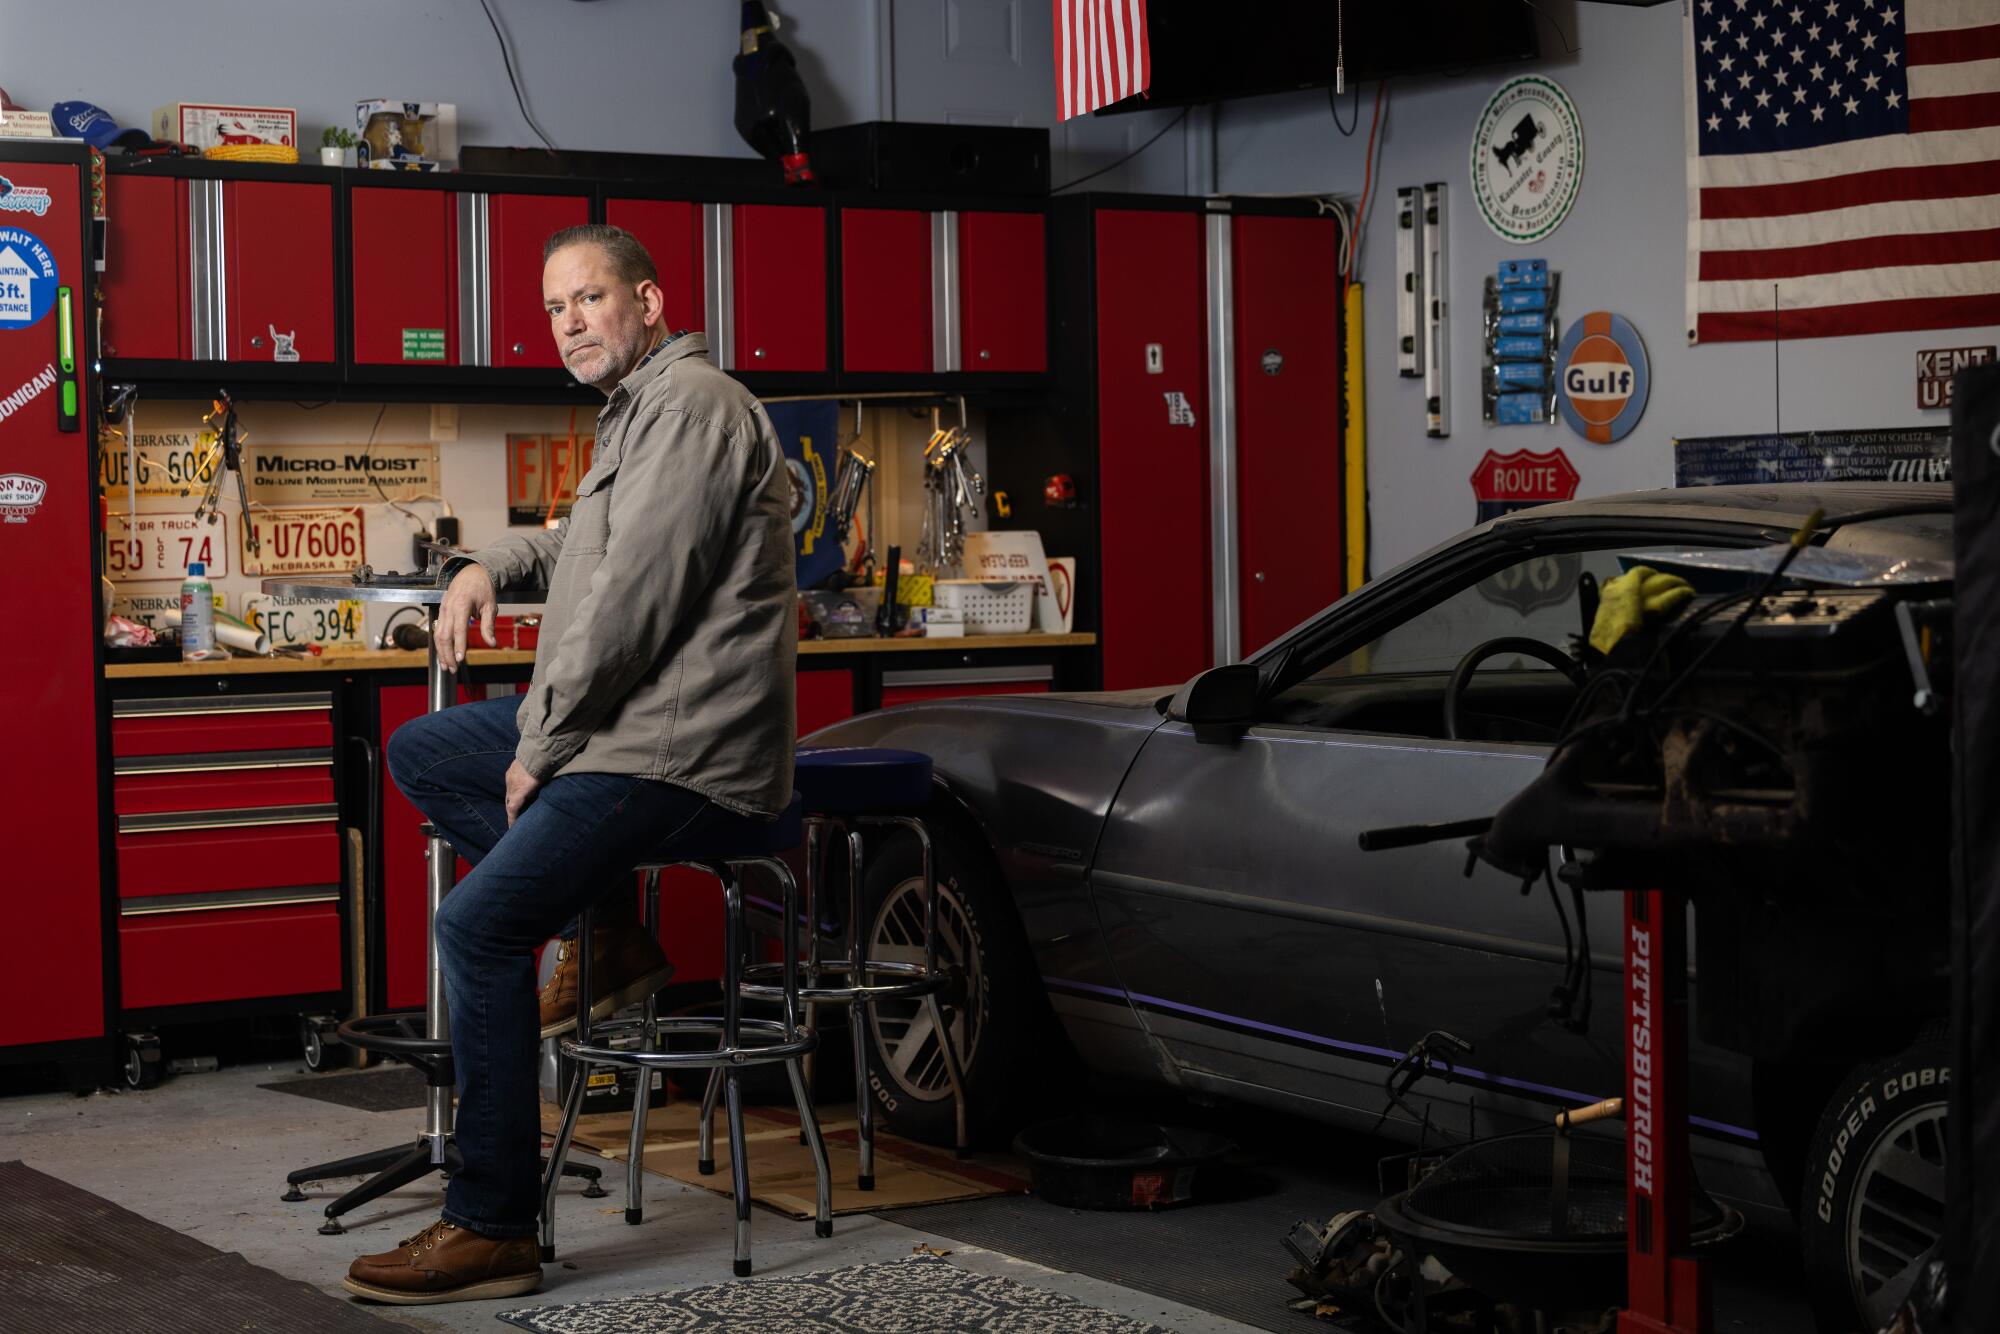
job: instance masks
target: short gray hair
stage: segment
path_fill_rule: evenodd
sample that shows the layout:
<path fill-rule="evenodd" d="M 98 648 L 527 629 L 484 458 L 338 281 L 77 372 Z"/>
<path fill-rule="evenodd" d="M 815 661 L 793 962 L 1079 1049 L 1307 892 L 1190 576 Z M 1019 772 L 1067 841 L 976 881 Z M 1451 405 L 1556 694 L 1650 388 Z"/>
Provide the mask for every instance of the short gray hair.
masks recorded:
<path fill-rule="evenodd" d="M 545 243 L 543 257 L 545 262 L 558 251 L 573 245 L 588 244 L 597 246 L 604 252 L 616 276 L 622 281 L 635 285 L 643 281 L 658 282 L 656 265 L 646 248 L 632 233 L 616 225 L 592 223 L 568 227 L 555 232 Z"/>

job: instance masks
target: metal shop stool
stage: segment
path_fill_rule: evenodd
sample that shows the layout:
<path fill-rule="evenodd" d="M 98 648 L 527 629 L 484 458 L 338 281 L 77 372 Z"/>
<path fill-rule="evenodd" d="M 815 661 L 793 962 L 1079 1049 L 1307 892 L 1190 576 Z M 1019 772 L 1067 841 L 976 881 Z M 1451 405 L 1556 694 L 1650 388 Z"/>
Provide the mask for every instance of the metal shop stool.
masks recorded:
<path fill-rule="evenodd" d="M 543 1183 L 541 1258 L 554 1260 L 554 1199 L 592 1066 L 633 1067 L 642 1073 L 635 1095 L 627 1167 L 627 1223 L 642 1221 L 643 1151 L 652 1070 L 708 1068 L 711 1093 L 718 1083 L 725 1089 L 736 1221 L 733 1272 L 740 1277 L 751 1273 L 749 1176 L 739 1077 L 744 1066 L 784 1062 L 817 1172 L 815 1233 L 822 1238 L 832 1234 L 830 1174 L 825 1146 L 807 1093 L 800 1062 L 817 1044 L 817 1036 L 802 1024 L 796 937 L 798 891 L 795 879 L 780 855 L 800 843 L 802 828 L 801 800 L 797 794 L 775 822 L 745 819 L 728 822 L 679 852 L 676 862 L 640 865 L 645 875 L 644 924 L 657 931 L 660 872 L 670 866 L 685 866 L 712 874 L 722 885 L 725 903 L 722 1017 L 657 1017 L 654 997 L 647 998 L 642 1018 L 590 1022 L 590 950 L 578 950 L 578 1030 L 560 1041 L 560 1051 L 577 1063 Z M 770 991 L 783 1005 L 780 1019 L 744 1018 L 741 1013 L 746 938 L 741 875 L 749 867 L 766 868 L 780 883 L 783 912 L 784 978 Z M 662 1038 L 670 1033 L 716 1036 L 716 1047 L 691 1051 L 662 1051 Z M 609 1046 L 607 1039 L 637 1032 L 642 1040 L 634 1050 Z M 590 913 L 580 915 L 578 939 L 590 940 Z M 704 1123 L 702 1157 L 713 1157 Z"/>
<path fill-rule="evenodd" d="M 872 1035 L 874 1005 L 886 1000 L 922 1000 L 936 1035 L 954 1100 L 957 1156 L 970 1155 L 964 1075 L 937 997 L 955 981 L 951 969 L 938 963 L 937 895 L 931 841 L 920 814 L 931 801 L 932 760 L 924 754 L 888 748 L 803 748 L 796 754 L 795 781 L 806 814 L 808 951 L 805 986 L 797 993 L 806 1004 L 809 1024 L 817 1005 L 847 1004 L 854 1062 L 859 1156 L 858 1189 L 874 1189 L 873 1123 L 866 1054 Z M 864 828 L 908 829 L 919 842 L 925 901 L 922 962 L 869 960 L 863 893 Z M 823 836 L 837 832 L 847 846 L 848 897 L 845 958 L 822 959 L 819 923 Z M 741 993 L 750 999 L 777 1000 L 784 992 L 770 981 L 783 970 L 790 986 L 789 953 L 784 964 L 758 964 L 745 970 Z M 711 1123 L 718 1089 L 712 1074 L 702 1106 L 699 1171 L 713 1172 Z M 828 975 L 842 980 L 825 984 Z"/>

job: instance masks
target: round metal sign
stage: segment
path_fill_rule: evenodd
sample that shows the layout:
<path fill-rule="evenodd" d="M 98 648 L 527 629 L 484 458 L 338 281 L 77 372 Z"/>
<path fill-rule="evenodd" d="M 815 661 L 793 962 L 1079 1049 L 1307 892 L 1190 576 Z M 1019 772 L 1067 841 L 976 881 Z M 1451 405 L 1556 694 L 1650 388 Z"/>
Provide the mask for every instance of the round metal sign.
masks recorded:
<path fill-rule="evenodd" d="M 1634 326 L 1622 316 L 1597 310 L 1570 324 L 1557 351 L 1558 403 L 1561 415 L 1577 433 L 1593 443 L 1609 444 L 1623 438 L 1635 427 L 1644 410 L 1649 392 L 1649 365 L 1642 340 Z"/>
<path fill-rule="evenodd" d="M 1510 79 L 1497 90 L 1482 111 L 1471 148 L 1471 181 L 1475 200 L 1486 223 L 1506 241 L 1524 244 L 1545 238 L 1561 224 L 1576 199 L 1584 162 L 1581 124 L 1575 106 L 1559 84 L 1536 74 Z"/>

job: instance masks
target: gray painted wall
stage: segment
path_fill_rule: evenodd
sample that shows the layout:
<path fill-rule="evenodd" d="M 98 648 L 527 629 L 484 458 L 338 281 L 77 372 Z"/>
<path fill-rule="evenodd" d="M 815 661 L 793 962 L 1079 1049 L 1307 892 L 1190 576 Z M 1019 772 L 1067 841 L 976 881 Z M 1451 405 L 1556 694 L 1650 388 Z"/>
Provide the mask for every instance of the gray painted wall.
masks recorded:
<path fill-rule="evenodd" d="M 1545 3 L 1579 50 L 1571 57 L 1548 25 L 1542 28 L 1542 49 L 1559 53 L 1537 66 L 1564 86 L 1580 110 L 1587 150 L 1581 191 L 1569 219 L 1543 244 L 1512 246 L 1486 228 L 1468 194 L 1470 133 L 1488 95 L 1512 69 L 1477 72 L 1453 79 L 1393 82 L 1383 122 L 1377 179 L 1381 207 L 1371 206 L 1359 271 L 1367 292 L 1366 372 L 1373 569 L 1380 571 L 1467 526 L 1475 517 L 1468 477 L 1485 452 L 1561 447 L 1581 473 L 1580 495 L 1673 485 L 1672 438 L 1771 430 L 1777 417 L 1771 343 L 1686 346 L 1684 312 L 1686 214 L 1680 5 L 1645 7 Z M 1591 445 L 1562 425 L 1488 427 L 1478 419 L 1479 282 L 1503 258 L 1543 255 L 1561 275 L 1561 318 L 1605 308 L 1632 319 L 1646 344 L 1654 381 L 1649 406 L 1633 434 L 1610 446 Z M 1947 414 L 1915 408 L 1914 355 L 1918 348 L 2000 342 L 2000 327 L 1792 341 L 1782 346 L 1782 421 L 1786 430 L 1942 425 Z M 1431 180 L 1448 181 L 1453 429 L 1448 441 L 1425 438 L 1421 382 L 1399 378 L 1394 361 L 1394 189 Z M 1362 128 L 1352 140 L 1334 133 L 1324 96 L 1299 94 L 1225 106 L 1218 133 L 1219 188 L 1225 192 L 1359 190 L 1372 87 L 1362 90 Z"/>
<path fill-rule="evenodd" d="M 1684 345 L 1685 212 L 1679 5 L 1644 7 L 1542 0 L 1577 55 L 1546 25 L 1539 69 L 1563 83 L 1583 115 L 1587 166 L 1572 215 L 1543 245 L 1515 248 L 1486 230 L 1468 197 L 1467 158 L 1471 128 L 1491 89 L 1520 67 L 1393 83 L 1382 122 L 1377 190 L 1364 231 L 1360 271 L 1369 296 L 1366 342 L 1373 566 L 1379 571 L 1470 524 L 1475 509 L 1467 478 L 1486 450 L 1563 448 L 1582 475 L 1581 494 L 1671 485 L 1673 436 L 1768 430 L 1777 418 L 1769 344 Z M 348 116 L 357 95 L 456 100 L 466 143 L 530 143 L 477 0 L 346 0 L 338 6 L 293 0 L 177 0 L 173 5 L 95 0 L 64 6 L 0 0 L 0 81 L 25 106 L 84 96 L 134 124 L 167 100 L 223 97 L 296 106 L 307 131 Z M 510 36 L 531 108 L 558 145 L 611 150 L 747 155 L 730 123 L 737 6 L 729 0 L 491 0 Z M 1052 10 L 1046 0 L 794 0 L 781 6 L 822 126 L 872 118 L 1053 125 Z M 1562 317 L 1608 308 L 1630 317 L 1646 341 L 1653 372 L 1653 398 L 1637 430 L 1615 446 L 1592 446 L 1561 426 L 1489 428 L 1478 420 L 1478 280 L 1502 258 L 1541 254 L 1562 274 Z M 1052 129 L 1056 183 L 1107 165 L 1172 125 L 1144 154 L 1092 182 L 1092 188 L 1172 193 L 1360 193 L 1373 86 L 1362 89 L 1358 133 L 1341 138 L 1320 93 L 1249 99 L 1195 112 L 1083 118 Z M 1786 429 L 1904 426 L 1943 419 L 1914 408 L 1913 363 L 1917 348 L 2000 341 L 1994 328 L 1791 342 L 1782 350 Z M 1423 436 L 1421 385 L 1395 375 L 1393 190 L 1431 180 L 1449 182 L 1453 436 L 1437 442 Z"/>

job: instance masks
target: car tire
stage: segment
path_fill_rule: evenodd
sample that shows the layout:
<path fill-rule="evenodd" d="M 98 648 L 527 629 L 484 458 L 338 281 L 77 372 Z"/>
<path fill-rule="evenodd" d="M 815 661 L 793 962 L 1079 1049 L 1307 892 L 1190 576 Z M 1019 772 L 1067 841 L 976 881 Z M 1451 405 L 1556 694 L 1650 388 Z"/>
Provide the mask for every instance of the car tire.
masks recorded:
<path fill-rule="evenodd" d="M 1004 1144 L 1036 1106 L 1039 1086 L 1061 1085 L 1061 1062 L 1043 1062 L 1046 1053 L 1067 1053 L 1012 901 L 985 851 L 937 820 L 928 824 L 939 891 L 940 964 L 951 968 L 955 980 L 937 999 L 964 1069 L 969 1134 L 974 1145 Z M 876 1003 L 867 1052 L 868 1088 L 863 1090 L 893 1133 L 937 1146 L 955 1143 L 956 1119 L 948 1076 L 923 1000 L 886 1000 Z M 921 856 L 914 836 L 898 831 L 870 851 L 863 882 L 871 959 L 921 959 Z M 1036 1052 L 1038 1070 L 1027 1070 L 1023 1057 Z"/>
<path fill-rule="evenodd" d="M 1945 1129 L 1951 1070 L 1949 1052 L 1941 1035 L 1928 1031 L 1897 1055 L 1858 1066 L 1837 1087 L 1809 1143 L 1799 1209 L 1801 1244 L 1809 1294 L 1820 1328 L 1829 1333 L 1881 1329 L 1889 1323 L 1895 1296 L 1908 1285 L 1898 1279 L 1942 1234 L 1944 1223 Z"/>

